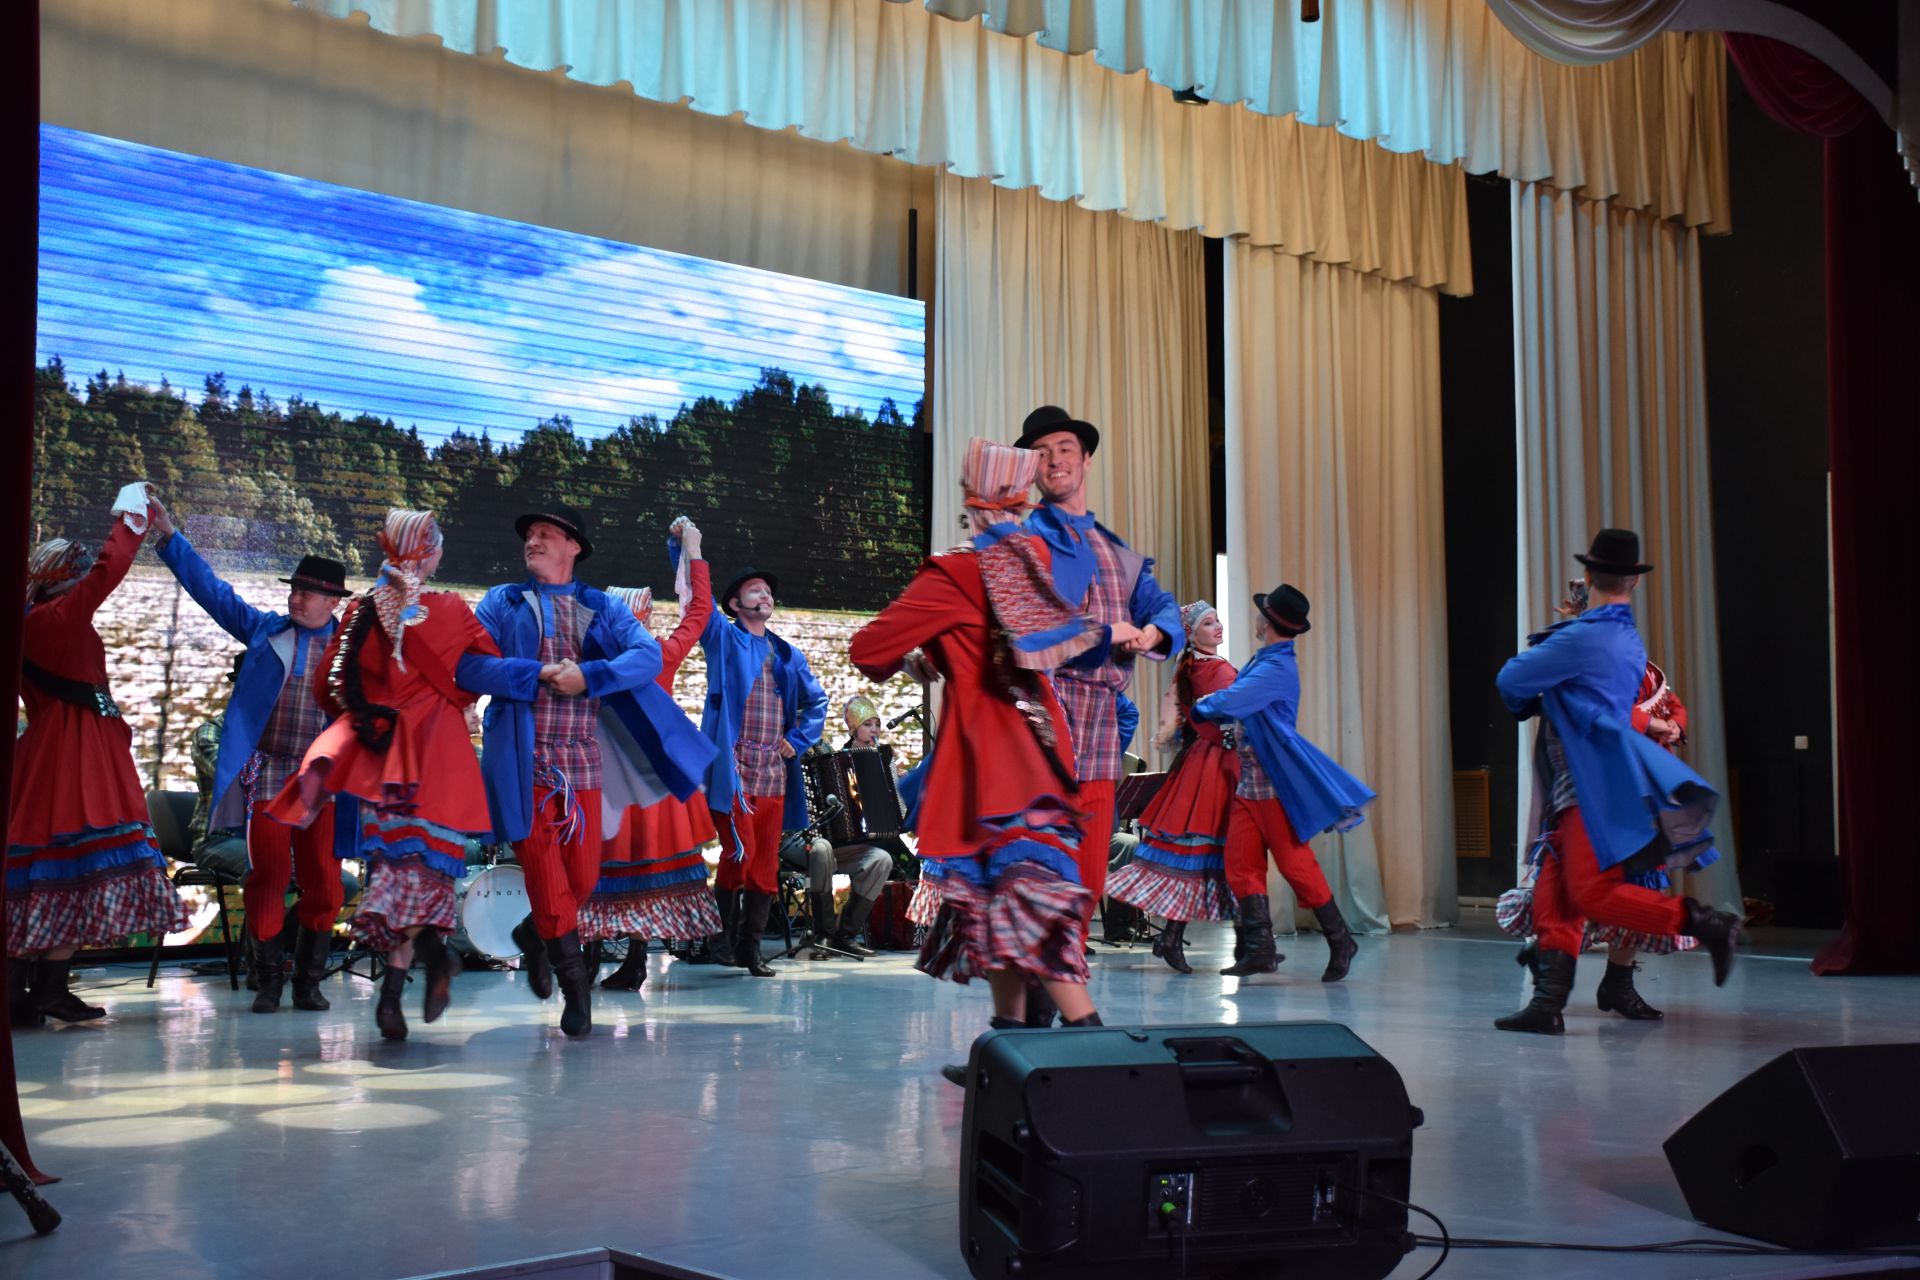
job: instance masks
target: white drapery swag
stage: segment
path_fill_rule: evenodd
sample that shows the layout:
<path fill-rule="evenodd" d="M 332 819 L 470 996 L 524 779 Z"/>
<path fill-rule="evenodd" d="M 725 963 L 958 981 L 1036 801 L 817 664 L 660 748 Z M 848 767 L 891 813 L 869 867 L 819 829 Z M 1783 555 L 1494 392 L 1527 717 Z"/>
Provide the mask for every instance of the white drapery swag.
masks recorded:
<path fill-rule="evenodd" d="M 1365 823 L 1349 833 L 1317 836 L 1312 843 L 1341 909 L 1357 930 L 1455 922 L 1458 908 L 1452 818 L 1440 412 L 1438 298 L 1434 291 L 1236 244 L 1226 254 L 1226 466 L 1232 657 L 1243 664 L 1252 652 L 1250 596 L 1286 580 L 1311 599 L 1313 627 L 1297 644 L 1303 686 L 1298 723 L 1302 733 L 1380 793 Z M 1270 875 L 1271 904 L 1283 928 L 1293 923 L 1295 902 L 1277 875 Z"/>
<path fill-rule="evenodd" d="M 1601 527 L 1633 528 L 1641 535 L 1643 555 L 1656 569 L 1642 579 L 1633 607 L 1647 649 L 1689 709 L 1688 762 L 1723 794 L 1714 835 L 1723 858 L 1689 885 L 1694 896 L 1740 910 L 1728 788 L 1712 536 L 1698 231 L 1533 184 L 1514 184 L 1511 199 L 1514 262 L 1519 582 L 1516 648 L 1551 621 L 1593 533 Z M 1520 727 L 1523 772 L 1517 806 L 1522 858 L 1533 834 L 1527 828 L 1532 723 Z"/>
<path fill-rule="evenodd" d="M 1160 583 L 1184 602 L 1210 594 L 1211 584 L 1203 251 L 1199 237 L 967 179 L 941 174 L 938 184 L 931 402 L 934 431 L 933 545 L 942 549 L 962 542 L 960 466 L 972 435 L 1010 442 L 1033 407 L 1054 403 L 1097 425 L 1103 435 L 1090 472 L 1089 503 L 1102 522 L 1157 563 Z M 1132 750 L 1151 760 L 1147 744 L 1158 726 L 1159 701 L 1171 663 L 1138 661 L 1132 696 L 1143 716 Z"/>

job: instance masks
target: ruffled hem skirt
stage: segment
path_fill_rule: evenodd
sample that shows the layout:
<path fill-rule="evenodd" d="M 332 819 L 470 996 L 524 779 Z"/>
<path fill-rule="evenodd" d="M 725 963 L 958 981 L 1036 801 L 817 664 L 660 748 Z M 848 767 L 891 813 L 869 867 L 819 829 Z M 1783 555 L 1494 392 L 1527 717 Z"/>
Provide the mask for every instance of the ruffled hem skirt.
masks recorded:
<path fill-rule="evenodd" d="M 1086 982 L 1085 919 L 1092 895 L 1079 881 L 1072 828 L 1038 828 L 1021 825 L 1010 826 L 973 857 L 946 859 L 938 913 L 924 941 L 916 966 L 932 976 L 964 984 L 997 970 L 1016 970 L 1036 981 Z"/>
<path fill-rule="evenodd" d="M 456 922 L 455 880 L 416 855 L 397 858 L 377 857 L 373 860 L 370 883 L 350 924 L 352 934 L 365 945 L 379 952 L 390 951 L 407 941 L 405 930 L 414 927 L 430 928 L 444 934 L 453 932 Z"/>
<path fill-rule="evenodd" d="M 152 830 L 140 824 L 112 832 L 81 832 L 39 849 L 12 848 L 7 851 L 7 952 L 13 957 L 52 949 L 117 946 L 134 933 L 164 934 L 186 930 L 190 914 L 165 871 L 165 861 L 153 843 Z"/>

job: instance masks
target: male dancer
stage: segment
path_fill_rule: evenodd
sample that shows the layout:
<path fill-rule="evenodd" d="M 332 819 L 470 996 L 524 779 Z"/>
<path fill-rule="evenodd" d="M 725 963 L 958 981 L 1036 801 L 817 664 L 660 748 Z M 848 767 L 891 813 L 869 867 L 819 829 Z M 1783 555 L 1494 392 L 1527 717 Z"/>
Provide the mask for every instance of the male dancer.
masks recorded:
<path fill-rule="evenodd" d="M 1283 957 L 1276 950 L 1267 894 L 1265 868 L 1269 854 L 1302 905 L 1313 911 L 1331 951 L 1322 982 L 1344 979 L 1358 948 L 1307 841 L 1325 831 L 1350 829 L 1364 820 L 1363 810 L 1376 794 L 1299 734 L 1296 725 L 1300 686 L 1294 640 L 1310 629 L 1308 598 L 1291 585 L 1282 585 L 1271 592 L 1254 595 L 1254 635 L 1261 648 L 1226 689 L 1199 698 L 1192 707 L 1194 719 L 1213 722 L 1237 721 L 1240 773 L 1226 835 L 1225 867 L 1229 888 L 1237 900 L 1242 950 L 1222 973 L 1241 977 L 1274 970 Z"/>
<path fill-rule="evenodd" d="M 349 797 L 324 805 L 311 825 L 298 829 L 253 813 L 257 800 L 261 809 L 299 768 L 307 749 L 334 718 L 313 697 L 313 676 L 337 626 L 334 609 L 348 595 L 342 563 L 319 555 L 305 555 L 289 578 L 286 613 L 256 609 L 213 571 L 156 498 L 150 506 L 160 557 L 199 606 L 247 649 L 236 674 L 215 764 L 208 831 L 245 825 L 249 869 L 242 886 L 251 967 L 257 987 L 252 1011 L 265 1014 L 279 1009 L 285 977 L 282 935 L 287 888 L 296 870 L 300 891 L 293 983 L 296 1009 L 326 1011 L 331 1003 L 320 993 L 333 927 L 344 900 L 338 858 L 354 855 L 358 825 L 357 803 Z M 351 809 L 336 823 L 335 804 Z"/>
<path fill-rule="evenodd" d="M 1602 529 L 1578 561 L 1586 568 L 1591 600 L 1586 611 L 1529 638 L 1529 647 L 1505 663 L 1496 680 L 1503 701 L 1519 719 L 1542 717 L 1533 752 L 1534 816 L 1529 829 L 1545 833 L 1532 902 L 1539 949 L 1532 1000 L 1525 1008 L 1494 1022 L 1502 1030 L 1562 1035 L 1563 1015 L 1588 920 L 1651 935 L 1686 935 L 1701 941 L 1713 959 L 1715 985 L 1723 984 L 1732 965 L 1740 920 L 1689 898 L 1674 900 L 1629 878 L 1655 866 L 1701 866 L 1715 857 L 1708 825 L 1718 802 L 1714 790 L 1680 760 L 1634 728 L 1633 707 L 1648 664 L 1631 605 L 1632 592 L 1652 566 L 1641 561 L 1638 534 L 1630 530 Z"/>
<path fill-rule="evenodd" d="M 1077 804 L 1083 815 L 1078 851 L 1089 921 L 1104 891 L 1110 842 L 1115 826 L 1115 787 L 1123 767 L 1123 748 L 1118 725 L 1117 698 L 1130 686 L 1136 657 L 1164 660 L 1178 654 L 1184 635 L 1177 601 L 1153 577 L 1153 560 L 1134 551 L 1097 521 L 1087 505 L 1086 487 L 1090 461 L 1099 444 L 1099 429 L 1049 404 L 1029 413 L 1016 444 L 1040 454 L 1038 484 L 1045 501 L 1026 520 L 1026 526 L 1050 548 L 1053 584 L 1059 595 L 1101 626 L 1129 623 L 1140 631 L 1097 667 L 1062 668 L 1053 676 L 1070 733 L 1080 787 Z"/>
<path fill-rule="evenodd" d="M 563 991 L 562 1033 L 574 1038 L 591 1033 L 590 982 L 578 930 L 578 912 L 597 884 L 602 846 L 603 800 L 617 812 L 671 792 L 683 799 L 695 791 L 708 752 L 672 699 L 653 682 L 661 667 L 661 648 L 627 608 L 574 578 L 575 566 L 593 553 L 582 516 L 569 505 L 554 503 L 516 519 L 529 579 L 491 588 L 474 613 L 508 658 L 528 658 L 559 669 L 529 700 L 515 700 L 495 690 L 485 715 L 484 766 L 494 838 L 512 842 L 525 879 L 532 912 L 512 933 L 526 960 L 527 983 L 538 999 L 550 998 L 557 974 Z M 609 743 L 625 758 L 616 769 L 602 746 Z M 602 725 L 611 711 L 624 733 Z"/>
<path fill-rule="evenodd" d="M 779 848 L 783 829 L 799 830 L 807 825 L 807 804 L 798 758 L 821 739 L 827 700 L 803 653 L 770 629 L 779 579 L 763 570 L 747 568 L 734 575 L 715 598 L 728 621 L 712 616 L 701 639 L 707 662 L 708 697 L 700 728 L 718 750 L 707 777 L 707 794 L 723 849 L 716 887 L 728 946 L 721 958 L 759 978 L 776 976 L 761 954 L 761 940 L 776 892 Z"/>

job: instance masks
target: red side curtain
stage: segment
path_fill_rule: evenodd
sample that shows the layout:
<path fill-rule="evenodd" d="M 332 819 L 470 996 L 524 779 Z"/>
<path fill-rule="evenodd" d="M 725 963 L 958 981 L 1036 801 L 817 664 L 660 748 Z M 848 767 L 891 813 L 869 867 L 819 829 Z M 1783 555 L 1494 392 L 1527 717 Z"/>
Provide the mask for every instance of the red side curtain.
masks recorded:
<path fill-rule="evenodd" d="M 1914 658 L 1919 594 L 1913 586 L 1915 543 L 1910 514 L 1920 483 L 1920 406 L 1914 393 L 1913 368 L 1920 346 L 1920 205 L 1903 172 L 1892 135 L 1860 95 L 1821 62 L 1798 49 L 1762 37 L 1728 34 L 1725 44 L 1750 93 L 1771 117 L 1790 128 L 1824 138 L 1826 301 L 1837 721 L 1839 850 L 1845 906 L 1844 931 L 1814 961 L 1815 973 L 1920 972 L 1920 841 L 1905 797 L 1920 776 L 1920 662 Z M 1800 606 L 1784 610 L 1807 625 L 1812 615 Z"/>
<path fill-rule="evenodd" d="M 0 47 L 11 68 L 0 88 L 0 172 L 15 175 L 0 186 L 0 230 L 10 248 L 0 254 L 0 531 L 0 571 L 0 695 L 17 708 L 27 541 L 30 535 L 37 293 L 37 246 L 39 83 L 39 0 L 12 0 L 0 5 Z M 30 1160 L 20 1114 L 11 1029 L 0 1037 L 0 1139 L 32 1178 L 47 1182 Z M 7 828 L 15 736 L 0 731 L 0 829 Z M 0 875 L 0 981 L 6 977 L 5 879 Z"/>

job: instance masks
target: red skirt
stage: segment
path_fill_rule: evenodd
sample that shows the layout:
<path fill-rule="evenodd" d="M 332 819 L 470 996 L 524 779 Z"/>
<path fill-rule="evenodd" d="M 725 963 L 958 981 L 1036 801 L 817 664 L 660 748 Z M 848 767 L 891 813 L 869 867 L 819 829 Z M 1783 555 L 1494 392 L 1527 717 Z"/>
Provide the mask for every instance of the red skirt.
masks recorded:
<path fill-rule="evenodd" d="M 671 796 L 650 806 L 630 806 L 624 813 L 619 834 L 606 840 L 603 847 L 602 863 L 636 863 L 652 855 L 667 851 L 680 852 L 699 848 L 719 839 L 703 791 L 685 802 Z"/>
<path fill-rule="evenodd" d="M 131 729 L 123 718 L 102 716 L 65 703 L 47 701 L 37 707 L 24 734 L 16 740 L 12 776 L 12 806 L 7 843 L 10 850 L 51 845 L 57 840 L 86 832 L 110 831 L 149 822 L 145 796 L 133 761 Z"/>
<path fill-rule="evenodd" d="M 1141 840 L 1130 863 L 1107 880 L 1107 895 L 1173 921 L 1220 920 L 1233 918 L 1233 898 L 1225 877 L 1225 835 L 1239 774 L 1238 755 L 1204 736 L 1194 739 L 1175 762 L 1172 772 L 1140 818 Z"/>
<path fill-rule="evenodd" d="M 1142 828 L 1171 837 L 1202 836 L 1223 843 L 1240 770 L 1237 754 L 1203 737 L 1194 739 L 1181 754 L 1168 778 L 1137 820 Z"/>

